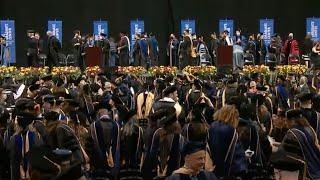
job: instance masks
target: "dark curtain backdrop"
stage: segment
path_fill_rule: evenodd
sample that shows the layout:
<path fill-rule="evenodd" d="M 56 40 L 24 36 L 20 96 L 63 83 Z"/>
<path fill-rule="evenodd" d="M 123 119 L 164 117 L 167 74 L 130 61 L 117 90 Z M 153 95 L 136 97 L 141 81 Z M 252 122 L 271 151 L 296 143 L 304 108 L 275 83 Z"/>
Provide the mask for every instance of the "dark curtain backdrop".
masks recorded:
<path fill-rule="evenodd" d="M 150 32 L 154 32 L 157 36 L 159 42 L 161 54 L 161 63 L 166 64 L 167 60 L 165 53 L 166 44 L 168 35 L 172 32 L 179 33 L 181 19 L 196 19 L 196 32 L 202 34 L 208 39 L 211 32 L 218 31 L 218 20 L 229 18 L 234 20 L 236 28 L 241 28 L 245 34 L 258 32 L 260 18 L 275 18 L 275 31 L 279 33 L 283 36 L 289 32 L 293 32 L 298 40 L 302 40 L 305 34 L 305 17 L 320 17 L 320 0 L 219 0 L 123 0 L 31 0 L 27 1 L 19 0 L 0 0 L 0 19 L 11 19 L 15 20 L 16 30 L 17 64 L 22 65 L 26 64 L 25 50 L 26 46 L 26 29 L 34 29 L 40 32 L 44 38 L 47 27 L 47 20 L 52 19 L 63 20 L 63 49 L 66 53 L 70 47 L 70 42 L 73 36 L 73 29 L 79 29 L 84 33 L 91 33 L 93 30 L 92 22 L 95 20 L 104 19 L 109 22 L 109 31 L 111 36 L 118 38 L 118 31 L 125 31 L 129 33 L 129 24 L 130 20 L 140 19 L 145 21 L 145 31 Z"/>

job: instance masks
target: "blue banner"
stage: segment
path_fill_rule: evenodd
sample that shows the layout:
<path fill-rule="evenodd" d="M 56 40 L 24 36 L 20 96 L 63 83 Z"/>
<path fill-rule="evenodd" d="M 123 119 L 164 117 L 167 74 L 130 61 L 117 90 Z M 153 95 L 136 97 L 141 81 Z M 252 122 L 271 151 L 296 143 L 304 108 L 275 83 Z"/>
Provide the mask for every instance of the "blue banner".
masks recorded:
<path fill-rule="evenodd" d="M 311 35 L 313 40 L 317 41 L 320 40 L 320 32 L 319 28 L 320 24 L 320 18 L 307 18 L 306 21 L 306 34 L 310 34 Z"/>
<path fill-rule="evenodd" d="M 135 21 L 131 21 L 130 24 L 130 29 L 131 39 L 130 37 L 131 43 L 131 48 L 134 45 L 135 41 L 135 35 L 138 34 L 142 34 L 140 33 L 144 32 L 144 21 L 136 20 Z"/>
<path fill-rule="evenodd" d="M 195 20 L 181 20 L 181 27 L 180 25 L 181 29 L 181 34 L 183 34 L 184 30 L 187 30 L 188 29 L 190 33 L 191 34 L 196 32 L 195 25 Z"/>
<path fill-rule="evenodd" d="M 16 62 L 16 53 L 15 34 L 15 27 L 14 20 L 2 20 L 0 21 L 1 35 L 6 38 L 6 44 L 4 50 L 4 57 L 3 55 L 4 60 L 3 64 L 6 65 L 9 63 L 7 62 L 14 63 Z"/>
<path fill-rule="evenodd" d="M 234 31 L 234 21 L 232 20 L 219 20 L 219 31 L 220 33 L 226 30 L 229 32 L 229 37 L 233 37 Z"/>
<path fill-rule="evenodd" d="M 108 22 L 106 21 L 94 21 L 93 24 L 93 32 L 95 40 L 98 40 L 98 36 L 102 33 L 106 34 L 108 37 Z"/>
<path fill-rule="evenodd" d="M 274 33 L 274 20 L 272 19 L 260 19 L 260 29 L 259 27 L 261 34 L 262 32 L 264 36 L 264 40 L 267 46 L 268 45 L 269 45 L 271 41 L 271 39 Z"/>
<path fill-rule="evenodd" d="M 53 34 L 60 42 L 62 45 L 62 21 L 48 21 L 48 31 L 52 31 Z"/>

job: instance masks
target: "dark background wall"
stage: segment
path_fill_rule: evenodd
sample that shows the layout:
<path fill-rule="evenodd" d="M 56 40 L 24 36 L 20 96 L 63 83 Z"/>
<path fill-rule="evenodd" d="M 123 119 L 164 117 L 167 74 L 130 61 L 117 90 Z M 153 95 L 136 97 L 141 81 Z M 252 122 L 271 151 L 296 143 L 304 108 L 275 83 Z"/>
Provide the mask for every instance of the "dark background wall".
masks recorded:
<path fill-rule="evenodd" d="M 212 31 L 218 31 L 218 23 L 219 19 L 229 18 L 234 20 L 236 28 L 240 27 L 245 34 L 258 32 L 259 18 L 275 18 L 275 31 L 279 33 L 283 36 L 290 32 L 295 33 L 296 39 L 302 40 L 305 34 L 305 17 L 320 17 L 320 0 L 213 0 L 112 0 L 35 0 L 31 1 L 15 0 L 1 0 L 0 5 L 0 19 L 11 19 L 15 20 L 16 26 L 17 64 L 22 65 L 26 64 L 25 52 L 26 40 L 26 29 L 34 29 L 40 32 L 44 38 L 47 27 L 47 20 L 52 19 L 63 20 L 63 48 L 65 52 L 70 48 L 70 41 L 73 36 L 73 29 L 79 29 L 84 33 L 91 33 L 93 30 L 92 22 L 95 20 L 104 19 L 109 22 L 109 31 L 113 37 L 118 37 L 118 31 L 125 31 L 129 33 L 129 24 L 130 20 L 140 19 L 145 21 L 145 31 L 150 32 L 154 32 L 158 37 L 161 52 L 161 60 L 162 64 L 166 63 L 165 51 L 168 35 L 172 32 L 179 33 L 179 25 L 181 19 L 196 19 L 196 32 L 208 37 Z"/>

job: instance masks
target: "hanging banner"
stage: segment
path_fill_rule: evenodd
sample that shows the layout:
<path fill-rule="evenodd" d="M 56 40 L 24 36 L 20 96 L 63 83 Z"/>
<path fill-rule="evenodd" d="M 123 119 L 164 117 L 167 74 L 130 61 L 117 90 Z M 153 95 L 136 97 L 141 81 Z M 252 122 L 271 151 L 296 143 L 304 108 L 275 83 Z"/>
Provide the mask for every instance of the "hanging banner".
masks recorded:
<path fill-rule="evenodd" d="M 96 41 L 98 40 L 98 36 L 102 33 L 106 34 L 108 37 L 108 23 L 107 21 L 103 21 L 99 20 L 101 21 L 94 21 L 93 24 L 93 32 L 95 40 Z"/>
<path fill-rule="evenodd" d="M 307 18 L 306 21 L 306 34 L 310 34 L 311 35 L 313 40 L 316 41 L 320 40 L 320 32 L 319 28 L 320 24 L 320 18 Z"/>
<path fill-rule="evenodd" d="M 259 27 L 261 34 L 262 32 L 264 36 L 264 40 L 267 46 L 268 45 L 269 45 L 271 41 L 271 39 L 274 33 L 274 20 L 272 19 L 260 19 L 260 29 Z"/>
<path fill-rule="evenodd" d="M 10 63 L 15 63 L 16 61 L 16 53 L 15 34 L 15 24 L 14 20 L 1 20 L 0 23 L 1 32 L 0 30 L 1 36 L 2 36 L 6 38 L 6 43 L 4 46 L 0 46 L 2 47 L 4 51 L 2 51 L 0 59 L 3 60 L 3 65 L 7 65 Z"/>
<path fill-rule="evenodd" d="M 229 32 L 229 37 L 233 37 L 234 29 L 234 21 L 232 20 L 219 20 L 219 31 L 220 33 L 226 30 Z"/>
<path fill-rule="evenodd" d="M 135 42 L 135 34 L 142 34 L 140 33 L 144 32 L 144 21 L 138 20 L 134 20 L 136 21 L 131 21 L 130 24 L 130 29 L 131 39 L 130 37 L 131 42 L 131 46 L 132 48 Z"/>
<path fill-rule="evenodd" d="M 48 31 L 52 31 L 53 34 L 60 42 L 62 45 L 62 21 L 48 21 Z"/>
<path fill-rule="evenodd" d="M 181 26 L 180 24 L 181 30 L 181 35 L 183 34 L 184 30 L 189 30 L 190 34 L 194 33 L 196 32 L 195 25 L 195 20 L 181 20 Z"/>

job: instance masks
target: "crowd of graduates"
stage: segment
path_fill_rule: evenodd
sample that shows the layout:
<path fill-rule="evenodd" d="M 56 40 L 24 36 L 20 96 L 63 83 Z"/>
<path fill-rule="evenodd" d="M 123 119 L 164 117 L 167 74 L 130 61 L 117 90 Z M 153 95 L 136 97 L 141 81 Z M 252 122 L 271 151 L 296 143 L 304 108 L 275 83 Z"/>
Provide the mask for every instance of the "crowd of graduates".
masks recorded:
<path fill-rule="evenodd" d="M 107 72 L 90 76 L 83 75 L 76 79 L 70 79 L 63 75 L 54 78 L 50 75 L 25 81 L 6 77 L 2 83 L 0 91 L 0 175 L 1 179 L 156 179 L 202 179 L 281 179 L 285 178 L 320 179 L 320 147 L 318 141 L 320 137 L 320 98 L 318 94 L 320 73 L 313 77 L 291 74 L 284 76 L 278 76 L 272 81 L 259 74 L 254 74 L 250 77 L 237 74 L 218 74 L 212 79 L 199 78 L 193 75 L 181 73 L 159 77 L 139 77 L 132 75 Z"/>

